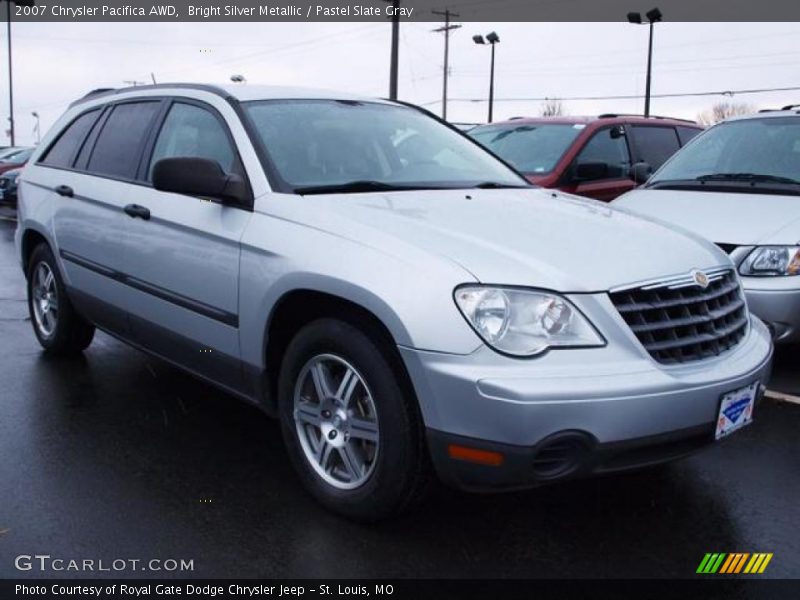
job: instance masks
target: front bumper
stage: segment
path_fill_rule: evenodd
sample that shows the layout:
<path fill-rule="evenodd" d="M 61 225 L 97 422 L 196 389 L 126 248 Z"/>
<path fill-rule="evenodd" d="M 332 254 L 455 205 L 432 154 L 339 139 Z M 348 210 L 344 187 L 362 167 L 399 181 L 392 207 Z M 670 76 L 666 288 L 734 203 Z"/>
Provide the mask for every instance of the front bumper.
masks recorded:
<path fill-rule="evenodd" d="M 772 331 L 775 343 L 800 343 L 800 276 L 775 278 L 742 278 L 748 304 L 750 311 L 764 321 Z"/>
<path fill-rule="evenodd" d="M 755 318 L 746 337 L 736 348 L 717 358 L 675 367 L 660 365 L 634 344 L 619 344 L 613 339 L 606 348 L 558 350 L 532 361 L 503 358 L 484 346 L 469 356 L 443 354 L 400 348 L 415 387 L 426 426 L 433 463 L 443 481 L 468 489 L 522 487 L 580 474 L 625 470 L 681 456 L 713 441 L 713 434 L 722 395 L 758 381 L 765 386 L 771 371 L 772 345 L 769 330 Z M 451 458 L 447 450 L 451 443 L 503 454 L 502 465 L 482 465 Z M 551 454 L 565 448 L 580 458 L 569 469 L 537 469 L 535 464 L 546 447 Z"/>

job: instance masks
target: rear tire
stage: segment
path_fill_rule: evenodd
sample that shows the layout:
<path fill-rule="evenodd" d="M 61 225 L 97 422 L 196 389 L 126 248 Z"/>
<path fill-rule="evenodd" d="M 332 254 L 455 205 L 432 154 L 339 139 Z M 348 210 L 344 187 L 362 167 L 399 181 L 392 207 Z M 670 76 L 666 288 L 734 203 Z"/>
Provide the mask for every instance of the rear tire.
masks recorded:
<path fill-rule="evenodd" d="M 375 521 L 406 511 L 423 497 L 430 475 L 423 430 L 415 399 L 402 383 L 394 369 L 386 344 L 346 322 L 333 319 L 320 319 L 302 328 L 290 343 L 283 359 L 278 383 L 280 416 L 283 434 L 291 461 L 305 487 L 324 506 L 347 517 L 362 521 Z"/>
<path fill-rule="evenodd" d="M 95 327 L 77 314 L 69 300 L 58 266 L 50 249 L 46 244 L 42 243 L 33 250 L 28 265 L 27 276 L 28 307 L 34 332 L 39 342 L 46 352 L 53 355 L 66 356 L 79 354 L 91 344 L 95 331 Z"/>

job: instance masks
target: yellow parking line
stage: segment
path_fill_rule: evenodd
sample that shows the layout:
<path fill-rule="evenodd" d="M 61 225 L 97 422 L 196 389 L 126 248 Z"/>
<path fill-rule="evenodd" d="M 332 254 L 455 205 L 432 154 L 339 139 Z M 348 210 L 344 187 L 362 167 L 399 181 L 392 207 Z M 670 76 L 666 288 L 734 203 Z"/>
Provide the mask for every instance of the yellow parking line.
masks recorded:
<path fill-rule="evenodd" d="M 775 400 L 787 402 L 795 404 L 800 404 L 800 397 L 793 395 L 775 391 L 767 390 L 765 397 Z"/>

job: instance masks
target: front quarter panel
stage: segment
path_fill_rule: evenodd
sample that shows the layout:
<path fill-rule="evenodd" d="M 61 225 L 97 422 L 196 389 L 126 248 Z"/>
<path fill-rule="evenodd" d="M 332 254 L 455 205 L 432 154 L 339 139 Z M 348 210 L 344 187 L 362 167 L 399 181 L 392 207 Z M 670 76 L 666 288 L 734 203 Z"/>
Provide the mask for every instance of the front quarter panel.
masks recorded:
<path fill-rule="evenodd" d="M 285 294 L 298 290 L 309 290 L 330 294 L 357 304 L 373 313 L 388 328 L 397 345 L 445 353 L 468 354 L 480 346 L 481 342 L 459 313 L 453 298 L 453 290 L 459 284 L 475 281 L 469 273 L 454 263 L 439 257 L 421 256 L 421 251 L 407 248 L 408 255 L 400 256 L 333 233 L 275 216 L 261 213 L 257 211 L 242 239 L 240 282 L 240 311 L 242 355 L 245 362 L 259 369 L 264 367 L 265 338 L 273 308 Z M 294 197 L 287 201 L 302 202 L 302 198 Z"/>

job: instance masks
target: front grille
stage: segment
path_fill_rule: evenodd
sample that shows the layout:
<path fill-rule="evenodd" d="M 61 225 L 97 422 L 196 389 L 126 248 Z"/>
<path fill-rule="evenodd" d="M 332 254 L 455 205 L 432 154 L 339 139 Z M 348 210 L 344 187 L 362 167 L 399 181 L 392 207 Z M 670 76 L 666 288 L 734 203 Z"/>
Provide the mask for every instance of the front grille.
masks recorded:
<path fill-rule="evenodd" d="M 8 179 L 0 177 L 0 189 L 4 189 L 7 187 L 8 187 L 9 182 Z"/>
<path fill-rule="evenodd" d="M 748 320 L 746 306 L 738 280 L 733 270 L 723 269 L 706 273 L 710 284 L 704 289 L 696 283 L 693 275 L 663 281 L 635 288 L 613 291 L 610 295 L 612 302 L 638 339 L 655 360 L 665 364 L 682 363 L 700 360 L 719 355 L 737 345 L 746 333 Z"/>

